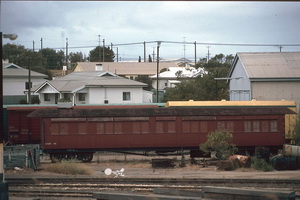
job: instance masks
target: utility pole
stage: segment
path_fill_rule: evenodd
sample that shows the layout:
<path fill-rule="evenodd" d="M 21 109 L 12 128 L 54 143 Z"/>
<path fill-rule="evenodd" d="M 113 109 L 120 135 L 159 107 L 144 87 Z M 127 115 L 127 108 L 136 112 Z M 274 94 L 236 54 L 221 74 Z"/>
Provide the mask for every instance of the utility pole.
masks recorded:
<path fill-rule="evenodd" d="M 35 50 L 35 42 L 33 40 L 33 53 Z"/>
<path fill-rule="evenodd" d="M 100 63 L 101 52 L 100 47 L 101 45 L 100 40 L 101 42 L 100 37 L 100 35 L 98 35 L 99 39 L 99 52 L 98 59 Z"/>
<path fill-rule="evenodd" d="M 156 80 L 157 78 L 156 82 L 157 80 L 156 88 L 157 86 L 156 91 L 156 103 L 159 103 L 159 58 L 160 60 L 159 55 L 159 50 L 161 43 L 159 40 L 157 43 L 157 73 L 156 77 L 157 75 Z"/>
<path fill-rule="evenodd" d="M 143 44 L 144 46 L 144 62 L 146 62 L 146 44 L 145 40 Z"/>
<path fill-rule="evenodd" d="M 153 47 L 153 61 L 152 62 L 156 61 L 155 60 L 155 47 Z"/>
<path fill-rule="evenodd" d="M 103 39 L 103 62 L 105 62 L 105 39 Z"/>
<path fill-rule="evenodd" d="M 32 86 L 31 81 L 31 57 L 28 57 L 28 104 L 31 104 L 31 84 Z"/>
<path fill-rule="evenodd" d="M 43 67 L 43 52 L 42 54 L 43 46 L 43 38 L 41 38 L 40 42 L 41 40 L 41 67 Z"/>
<path fill-rule="evenodd" d="M 117 63 L 119 60 L 118 47 L 117 48 Z"/>
<path fill-rule="evenodd" d="M 68 38 L 66 38 L 66 65 L 68 68 Z"/>
<path fill-rule="evenodd" d="M 209 50 L 210 46 L 207 46 L 208 50 L 207 59 L 207 64 L 210 59 L 210 54 Z"/>
<path fill-rule="evenodd" d="M 197 44 L 195 40 L 194 45 L 194 51 L 195 55 L 194 53 L 195 61 L 194 59 L 195 62 L 195 66 L 197 63 Z"/>
<path fill-rule="evenodd" d="M 184 54 L 183 57 L 185 61 L 186 53 L 185 55 L 186 51 L 186 47 L 185 40 L 186 37 L 183 37 L 184 40 L 183 43 L 184 50 L 183 48 L 184 52 Z"/>

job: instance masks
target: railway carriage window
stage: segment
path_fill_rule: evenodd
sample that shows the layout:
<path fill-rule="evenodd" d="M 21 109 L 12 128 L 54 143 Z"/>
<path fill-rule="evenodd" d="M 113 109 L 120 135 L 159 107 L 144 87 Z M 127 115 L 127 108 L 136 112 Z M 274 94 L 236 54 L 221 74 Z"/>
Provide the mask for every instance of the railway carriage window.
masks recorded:
<path fill-rule="evenodd" d="M 191 126 L 190 122 L 186 121 L 183 121 L 182 126 L 182 132 L 189 132 L 187 133 L 191 132 Z"/>
<path fill-rule="evenodd" d="M 79 123 L 78 126 L 78 134 L 87 134 L 86 129 L 86 124 L 84 123 Z"/>
<path fill-rule="evenodd" d="M 226 121 L 226 129 L 229 131 L 234 131 L 234 122 L 232 121 Z"/>
<path fill-rule="evenodd" d="M 260 132 L 260 121 L 253 121 L 253 132 Z"/>
<path fill-rule="evenodd" d="M 276 120 L 272 120 L 271 122 L 270 120 L 270 131 L 275 132 L 279 131 L 278 130 L 277 120 L 276 122 Z"/>
<path fill-rule="evenodd" d="M 226 129 L 226 125 L 225 121 L 218 121 L 217 124 L 217 129 L 220 130 L 225 130 Z"/>
<path fill-rule="evenodd" d="M 252 130 L 251 125 L 251 121 L 244 121 L 244 132 L 251 132 Z"/>
<path fill-rule="evenodd" d="M 114 127 L 114 133 L 117 134 L 122 134 L 122 122 L 115 122 Z"/>
<path fill-rule="evenodd" d="M 175 132 L 176 128 L 175 127 L 176 125 L 174 121 L 170 121 L 172 122 L 167 122 L 167 132 L 170 133 L 175 133 L 176 131 Z"/>
<path fill-rule="evenodd" d="M 137 134 L 141 132 L 141 126 L 140 122 L 132 122 L 132 133 L 133 133 Z"/>
<path fill-rule="evenodd" d="M 267 121 L 262 121 L 261 126 L 261 131 L 264 132 L 268 132 L 269 130 L 269 121 L 265 120 Z"/>
<path fill-rule="evenodd" d="M 232 121 L 218 121 L 217 123 L 217 127 L 219 130 L 223 130 L 234 131 L 234 122 Z"/>
<path fill-rule="evenodd" d="M 50 134 L 53 135 L 59 135 L 59 123 L 51 123 L 50 130 Z"/>
<path fill-rule="evenodd" d="M 190 132 L 194 133 L 198 133 L 199 131 L 199 121 L 191 121 L 191 131 Z"/>
<path fill-rule="evenodd" d="M 132 125 L 132 133 L 136 134 L 145 133 L 149 133 L 149 123 L 147 122 L 133 122 Z"/>
<path fill-rule="evenodd" d="M 97 123 L 96 126 L 96 132 L 97 134 L 101 134 L 105 133 L 105 127 L 104 123 Z"/>
<path fill-rule="evenodd" d="M 67 135 L 68 134 L 69 126 L 68 128 L 69 124 L 70 123 L 60 123 L 60 135 Z"/>
<path fill-rule="evenodd" d="M 162 122 L 156 122 L 156 133 L 163 133 L 164 129 L 163 130 L 164 126 L 164 123 Z"/>
<path fill-rule="evenodd" d="M 208 122 L 206 121 L 200 121 L 200 132 L 208 132 Z"/>
<path fill-rule="evenodd" d="M 114 129 L 113 122 L 106 122 L 105 125 L 105 132 L 106 134 L 110 134 L 114 133 Z"/>
<path fill-rule="evenodd" d="M 141 132 L 144 133 L 149 133 L 150 132 L 149 123 L 150 122 L 141 122 Z"/>

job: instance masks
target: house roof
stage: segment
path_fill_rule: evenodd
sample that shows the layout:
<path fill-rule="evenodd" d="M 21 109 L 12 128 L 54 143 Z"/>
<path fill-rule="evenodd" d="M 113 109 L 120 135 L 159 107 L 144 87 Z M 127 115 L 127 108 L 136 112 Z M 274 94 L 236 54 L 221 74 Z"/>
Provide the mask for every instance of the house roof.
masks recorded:
<path fill-rule="evenodd" d="M 286 79 L 300 78 L 300 52 L 271 52 L 267 53 L 237 53 L 235 60 L 229 75 L 230 77 L 235 67 L 238 60 L 241 62 L 244 68 L 247 75 L 250 79 L 254 79 L 258 78 L 259 79 L 263 78 L 270 79 L 277 79 L 288 78 Z"/>
<path fill-rule="evenodd" d="M 120 75 L 153 75 L 157 73 L 157 63 L 155 62 L 78 62 L 75 68 L 75 71 L 96 71 L 95 69 L 96 64 L 102 64 L 103 70 L 103 71 L 107 71 Z M 160 62 L 159 65 L 159 71 L 164 68 L 174 67 L 177 66 L 176 63 L 172 62 Z"/>
<path fill-rule="evenodd" d="M 21 78 L 26 77 L 27 79 L 29 72 L 30 71 L 19 66 L 12 63 L 3 63 L 3 77 L 6 78 Z M 44 74 L 36 72 L 31 70 L 31 77 L 34 78 L 47 78 L 48 76 Z"/>
<path fill-rule="evenodd" d="M 141 87 L 145 87 L 148 85 L 147 84 L 120 77 L 108 72 L 98 71 L 100 72 L 73 72 L 63 77 L 61 77 L 51 81 L 47 81 L 47 82 L 37 86 L 32 90 L 36 93 L 41 89 L 47 84 L 56 89 L 57 91 L 62 92 L 75 92 L 80 90 L 86 87 Z"/>
<path fill-rule="evenodd" d="M 6 68 L 4 69 L 9 68 L 13 68 L 17 69 L 21 68 L 21 67 L 15 64 L 11 63 L 3 63 L 3 68 Z"/>

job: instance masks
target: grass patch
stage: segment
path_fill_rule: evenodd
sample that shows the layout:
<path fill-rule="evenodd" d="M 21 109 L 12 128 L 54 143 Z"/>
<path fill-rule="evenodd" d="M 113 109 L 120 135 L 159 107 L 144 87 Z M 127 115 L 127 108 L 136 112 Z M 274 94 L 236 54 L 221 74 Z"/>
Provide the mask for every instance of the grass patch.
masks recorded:
<path fill-rule="evenodd" d="M 60 163 L 54 163 L 50 165 L 45 168 L 46 171 L 56 173 L 62 174 L 79 175 L 77 174 L 86 175 L 90 175 L 92 174 L 92 170 L 89 167 L 82 163 L 67 162 L 64 162 Z"/>
<path fill-rule="evenodd" d="M 263 159 L 260 159 L 256 157 L 251 157 L 251 167 L 254 169 L 266 172 L 270 171 L 274 171 L 274 170 L 273 166 L 268 163 Z"/>

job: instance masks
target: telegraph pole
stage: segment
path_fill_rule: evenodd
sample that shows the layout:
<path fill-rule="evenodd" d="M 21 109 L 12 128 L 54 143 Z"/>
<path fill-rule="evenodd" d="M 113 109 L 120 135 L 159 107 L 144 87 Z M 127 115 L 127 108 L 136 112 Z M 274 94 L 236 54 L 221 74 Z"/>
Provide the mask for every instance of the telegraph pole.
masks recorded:
<path fill-rule="evenodd" d="M 68 68 L 68 38 L 66 38 L 66 65 Z"/>
<path fill-rule="evenodd" d="M 195 66 L 197 63 L 197 44 L 195 40 L 194 45 L 194 51 L 195 55 L 194 53 L 195 61 Z"/>
<path fill-rule="evenodd" d="M 40 42 L 41 40 L 41 67 L 43 67 L 43 52 L 42 54 L 43 46 L 43 38 L 41 38 Z"/>
<path fill-rule="evenodd" d="M 143 44 L 144 46 L 144 62 L 146 62 L 146 44 L 145 40 Z"/>
<path fill-rule="evenodd" d="M 208 50 L 207 59 L 207 64 L 210 58 L 210 54 L 209 50 L 210 46 L 207 46 Z"/>
<path fill-rule="evenodd" d="M 105 39 L 103 39 L 103 62 L 105 62 Z"/>
<path fill-rule="evenodd" d="M 99 52 L 98 59 L 100 63 L 101 52 L 100 48 L 101 44 L 100 40 L 101 42 L 100 37 L 100 35 L 98 35 L 99 39 Z"/>

